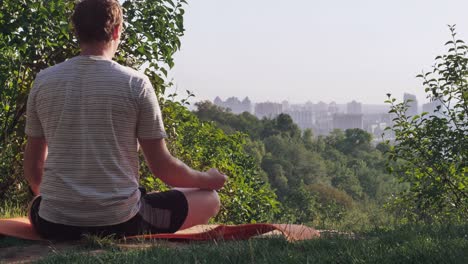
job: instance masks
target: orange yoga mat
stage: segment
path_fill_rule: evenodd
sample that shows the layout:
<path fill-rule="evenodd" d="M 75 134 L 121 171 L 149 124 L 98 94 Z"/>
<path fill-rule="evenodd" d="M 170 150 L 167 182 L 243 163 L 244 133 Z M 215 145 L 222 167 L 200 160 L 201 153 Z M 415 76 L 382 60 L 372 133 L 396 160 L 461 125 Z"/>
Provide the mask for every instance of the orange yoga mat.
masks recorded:
<path fill-rule="evenodd" d="M 128 237 L 125 239 L 163 239 L 187 241 L 231 240 L 243 240 L 255 236 L 260 235 L 274 231 L 278 231 L 290 241 L 306 240 L 320 237 L 320 233 L 314 229 L 303 225 L 283 224 L 243 224 L 241 225 L 201 225 L 169 234 L 154 234 Z M 11 219 L 0 219 L 0 235 L 13 237 L 30 240 L 43 240 L 35 231 L 27 218 L 13 218 Z"/>

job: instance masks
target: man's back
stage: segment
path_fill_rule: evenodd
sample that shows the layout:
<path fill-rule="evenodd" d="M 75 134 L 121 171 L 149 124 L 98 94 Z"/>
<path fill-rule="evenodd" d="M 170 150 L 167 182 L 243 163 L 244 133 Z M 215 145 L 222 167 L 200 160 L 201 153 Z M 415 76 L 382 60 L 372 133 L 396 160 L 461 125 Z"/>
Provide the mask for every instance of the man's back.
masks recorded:
<path fill-rule="evenodd" d="M 37 195 L 31 204 L 29 211 L 31 223 L 41 236 L 48 239 L 79 239 L 83 234 L 129 236 L 146 233 L 167 233 L 205 223 L 220 210 L 220 200 L 216 191 L 226 183 L 227 176 L 212 168 L 203 172 L 195 170 L 171 155 L 164 140 L 165 134 L 160 110 L 154 90 L 146 76 L 112 61 L 120 42 L 123 23 L 122 9 L 118 0 L 82 0 L 77 2 L 72 17 L 73 28 L 80 47 L 80 55 L 39 73 L 28 98 L 26 126 L 27 142 L 24 153 L 24 175 L 32 192 Z M 181 189 L 141 194 L 138 188 L 138 142 L 144 153 L 148 166 L 153 174 L 167 184 Z"/>
<path fill-rule="evenodd" d="M 28 101 L 28 116 L 27 135 L 34 137 L 45 136 L 49 150 L 40 191 L 42 196 L 40 216 L 49 221 L 68 225 L 85 226 L 111 225 L 127 221 L 139 211 L 138 168 L 137 138 L 164 138 L 165 134 L 158 104 L 152 88 L 147 78 L 142 74 L 99 56 L 77 56 L 65 62 L 45 70 L 38 75 Z"/>

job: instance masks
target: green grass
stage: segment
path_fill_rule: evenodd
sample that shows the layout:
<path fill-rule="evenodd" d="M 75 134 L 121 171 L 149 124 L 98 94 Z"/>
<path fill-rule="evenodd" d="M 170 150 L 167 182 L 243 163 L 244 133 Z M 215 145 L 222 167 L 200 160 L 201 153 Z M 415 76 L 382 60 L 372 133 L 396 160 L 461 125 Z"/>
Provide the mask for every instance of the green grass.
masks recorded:
<path fill-rule="evenodd" d="M 8 218 L 21 217 L 27 215 L 26 208 L 25 206 L 20 204 L 8 201 L 0 201 L 0 218 Z"/>
<path fill-rule="evenodd" d="M 354 236 L 344 235 L 294 243 L 290 243 L 282 238 L 270 238 L 254 239 L 246 241 L 222 242 L 186 243 L 179 243 L 175 246 L 171 243 L 158 242 L 148 249 L 138 249 L 132 250 L 124 249 L 117 244 L 121 242 L 116 240 L 111 237 L 101 238 L 90 236 L 83 238 L 80 244 L 69 251 L 54 253 L 39 261 L 39 263 L 171 263 L 321 263 L 468 263 L 468 223 L 463 225 L 415 225 L 401 226 L 396 228 L 380 229 L 358 233 Z M 3 203 L 0 209 L 0 217 L 10 217 L 25 216 L 24 207 Z M 0 249 L 8 247 L 24 248 L 37 242 L 26 241 L 18 239 L 0 237 Z M 137 241 L 136 243 L 146 243 L 149 241 Z M 95 253 L 98 248 L 100 253 Z"/>
<path fill-rule="evenodd" d="M 468 263 L 468 225 L 464 226 L 441 226 L 437 227 L 425 226 L 408 226 L 389 231 L 379 230 L 362 234 L 358 234 L 356 238 L 342 237 L 325 238 L 294 243 L 290 243 L 281 238 L 255 239 L 246 241 L 181 244 L 176 247 L 162 244 L 149 249 L 141 250 L 125 251 L 112 247 L 101 254 L 94 255 L 74 251 L 50 256 L 37 263 L 181 263 L 377 263 L 381 264 L 390 263 Z"/>

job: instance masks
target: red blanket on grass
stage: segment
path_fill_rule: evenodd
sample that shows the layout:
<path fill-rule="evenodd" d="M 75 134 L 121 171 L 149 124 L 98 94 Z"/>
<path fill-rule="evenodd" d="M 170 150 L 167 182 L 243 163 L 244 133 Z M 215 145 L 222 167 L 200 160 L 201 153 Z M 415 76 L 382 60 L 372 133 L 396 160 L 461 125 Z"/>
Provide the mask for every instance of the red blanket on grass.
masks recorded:
<path fill-rule="evenodd" d="M 159 234 L 145 235 L 128 237 L 125 239 L 163 239 L 187 241 L 229 240 L 243 240 L 251 237 L 268 233 L 275 231 L 279 234 L 284 236 L 290 241 L 305 240 L 320 237 L 320 233 L 314 229 L 303 225 L 283 224 L 243 224 L 241 225 L 200 225 L 171 234 Z M 0 235 L 32 240 L 43 240 L 35 231 L 27 218 L 13 218 L 11 219 L 0 219 Z"/>

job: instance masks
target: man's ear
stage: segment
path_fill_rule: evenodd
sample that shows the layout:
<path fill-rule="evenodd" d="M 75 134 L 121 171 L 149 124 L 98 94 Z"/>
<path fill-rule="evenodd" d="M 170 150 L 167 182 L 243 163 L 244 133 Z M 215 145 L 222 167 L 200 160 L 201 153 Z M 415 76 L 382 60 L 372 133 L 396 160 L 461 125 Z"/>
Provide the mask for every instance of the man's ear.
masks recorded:
<path fill-rule="evenodd" d="M 112 34 L 112 40 L 116 41 L 120 39 L 121 32 L 122 28 L 122 25 L 118 25 L 114 27 Z"/>

